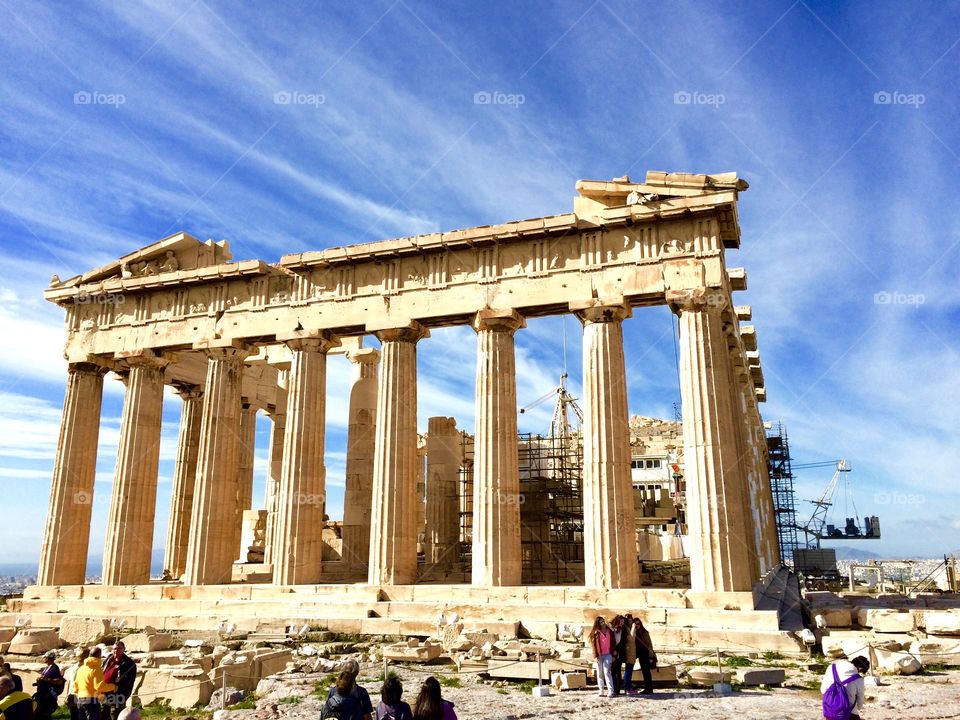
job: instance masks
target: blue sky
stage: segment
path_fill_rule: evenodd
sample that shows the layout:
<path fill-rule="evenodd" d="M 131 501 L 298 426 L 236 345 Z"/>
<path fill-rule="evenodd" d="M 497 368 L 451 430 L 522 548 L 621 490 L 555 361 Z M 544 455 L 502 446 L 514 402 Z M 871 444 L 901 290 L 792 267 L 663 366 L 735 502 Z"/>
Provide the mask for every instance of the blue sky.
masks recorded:
<path fill-rule="evenodd" d="M 862 546 L 883 554 L 933 556 L 960 549 L 958 363 L 960 236 L 955 197 L 960 149 L 956 86 L 960 57 L 960 4 L 733 2 L 709 8 L 700 3 L 568 2 L 318 2 L 228 3 L 217 0 L 62 4 L 0 0 L 0 328 L 7 346 L 0 355 L 0 483 L 17 517 L 0 528 L 0 562 L 34 561 L 38 555 L 64 386 L 62 311 L 41 298 L 52 273 L 68 278 L 181 229 L 202 238 L 229 239 L 235 258 L 274 261 L 286 253 L 570 211 L 577 178 L 643 177 L 646 170 L 740 173 L 752 186 L 741 198 L 742 249 L 729 253 L 728 264 L 747 268 L 750 286 L 736 301 L 753 305 L 769 397 L 764 416 L 787 424 L 797 462 L 849 458 L 857 513 L 880 515 L 886 539 Z M 631 413 L 671 417 L 678 395 L 671 316 L 665 309 L 642 309 L 625 323 Z M 420 425 L 433 414 L 454 414 L 463 428 L 473 425 L 474 341 L 471 330 L 441 330 L 420 344 Z M 518 335 L 518 396 L 523 405 L 551 389 L 567 358 L 574 394 L 580 391 L 580 327 L 573 319 L 537 319 Z M 107 377 L 91 550 L 100 554 L 122 403 L 122 385 Z M 332 358 L 328 423 L 329 513 L 338 518 L 342 502 L 346 360 Z M 166 396 L 156 546 L 165 531 L 179 405 Z M 812 499 L 829 479 L 830 470 L 802 472 L 797 495 Z M 261 496 L 269 422 L 260 420 L 256 493 Z M 521 417 L 528 430 L 545 429 L 550 408 Z"/>

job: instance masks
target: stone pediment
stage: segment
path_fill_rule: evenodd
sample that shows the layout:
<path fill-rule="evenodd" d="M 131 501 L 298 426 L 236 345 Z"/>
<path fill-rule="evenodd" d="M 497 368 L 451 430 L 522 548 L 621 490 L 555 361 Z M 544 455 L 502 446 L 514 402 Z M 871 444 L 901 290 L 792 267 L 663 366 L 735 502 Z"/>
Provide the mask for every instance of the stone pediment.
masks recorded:
<path fill-rule="evenodd" d="M 186 233 L 181 232 L 158 241 L 126 255 L 106 265 L 62 282 L 55 275 L 51 282 L 51 287 L 60 288 L 74 287 L 117 278 L 125 279 L 152 276 L 181 271 L 190 271 L 226 263 L 232 258 L 227 241 L 201 241 Z"/>

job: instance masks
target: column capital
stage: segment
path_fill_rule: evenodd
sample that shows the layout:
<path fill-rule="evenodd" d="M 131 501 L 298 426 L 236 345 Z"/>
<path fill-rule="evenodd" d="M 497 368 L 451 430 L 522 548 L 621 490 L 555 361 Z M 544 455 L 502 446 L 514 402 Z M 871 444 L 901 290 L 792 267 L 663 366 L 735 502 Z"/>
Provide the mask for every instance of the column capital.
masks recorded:
<path fill-rule="evenodd" d="M 114 363 L 104 359 L 92 355 L 88 361 L 74 361 L 68 363 L 68 374 L 89 374 L 102 376 L 114 369 Z"/>
<path fill-rule="evenodd" d="M 204 388 L 200 385 L 198 385 L 176 381 L 171 384 L 175 393 L 184 400 L 197 400 L 203 398 Z"/>
<path fill-rule="evenodd" d="M 351 363 L 358 364 L 374 364 L 379 362 L 380 358 L 380 351 L 375 348 L 359 348 L 347 352 L 346 357 Z"/>
<path fill-rule="evenodd" d="M 209 358 L 231 359 L 242 360 L 254 353 L 255 349 L 253 346 L 240 340 L 225 338 L 214 338 L 201 340 L 193 344 L 191 349 L 201 351 Z"/>
<path fill-rule="evenodd" d="M 119 370 L 129 369 L 135 366 L 141 366 L 154 367 L 162 369 L 168 365 L 177 361 L 177 357 L 175 353 L 166 352 L 149 349 L 144 350 L 126 351 L 115 353 L 114 357 Z"/>
<path fill-rule="evenodd" d="M 283 343 L 292 351 L 301 351 L 326 352 L 332 348 L 340 345 L 340 339 L 328 330 L 299 330 L 291 333 L 277 334 L 277 341 Z"/>
<path fill-rule="evenodd" d="M 510 309 L 499 310 L 487 308 L 477 312 L 470 324 L 475 331 L 488 330 L 500 332 L 513 332 L 526 326 L 525 318 L 514 310 Z"/>
<path fill-rule="evenodd" d="M 584 325 L 597 323 L 618 322 L 631 316 L 632 312 L 630 307 L 621 301 L 617 302 L 606 302 L 602 300 L 594 300 L 570 304 L 570 309 L 581 321 Z"/>
<path fill-rule="evenodd" d="M 415 343 L 424 338 L 429 337 L 429 330 L 416 321 L 412 321 L 406 325 L 398 327 L 380 329 L 373 332 L 381 342 L 391 341 Z"/>
<path fill-rule="evenodd" d="M 667 303 L 675 313 L 679 314 L 683 312 L 700 311 L 706 311 L 720 315 L 726 308 L 731 306 L 730 297 L 720 290 L 712 288 L 701 287 L 701 288 L 668 291 L 666 297 Z"/>

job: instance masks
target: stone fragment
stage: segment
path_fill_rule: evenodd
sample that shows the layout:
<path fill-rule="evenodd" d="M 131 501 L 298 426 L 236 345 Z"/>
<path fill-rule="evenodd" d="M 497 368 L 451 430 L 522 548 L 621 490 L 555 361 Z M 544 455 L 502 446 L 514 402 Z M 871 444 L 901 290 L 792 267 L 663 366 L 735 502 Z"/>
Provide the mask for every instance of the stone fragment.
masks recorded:
<path fill-rule="evenodd" d="M 60 640 L 56 630 L 48 629 L 22 629 L 12 638 L 7 653 L 17 655 L 38 655 L 60 646 Z"/>
<path fill-rule="evenodd" d="M 737 683 L 747 686 L 772 685 L 781 685 L 785 680 L 785 670 L 781 668 L 738 668 L 735 673 L 735 679 Z"/>
<path fill-rule="evenodd" d="M 208 675 L 201 667 L 189 666 L 184 668 L 170 669 L 150 669 L 145 671 L 137 694 L 144 706 L 159 698 L 168 701 L 171 708 L 182 709 L 192 708 L 197 705 L 207 705 L 213 692 L 213 684 Z"/>
<path fill-rule="evenodd" d="M 69 645 L 91 645 L 99 643 L 110 633 L 110 625 L 108 620 L 102 619 L 94 619 L 72 616 L 67 616 L 62 619 L 58 633 L 61 641 Z"/>
<path fill-rule="evenodd" d="M 731 673 L 726 671 L 722 673 L 715 668 L 703 667 L 696 667 L 687 671 L 687 676 L 688 680 L 691 684 L 703 687 L 712 687 L 719 683 L 729 683 L 731 678 Z"/>
<path fill-rule="evenodd" d="M 389 645 L 384 648 L 384 659 L 396 661 L 407 662 L 428 663 L 433 661 L 440 657 L 442 649 L 439 645 L 429 644 L 411 646 L 407 643 L 399 644 Z"/>
<path fill-rule="evenodd" d="M 157 632 L 151 633 L 143 632 L 130 634 L 122 638 L 127 653 L 145 653 L 161 651 L 169 648 L 172 642 L 172 635 L 168 633 L 161 633 Z"/>
<path fill-rule="evenodd" d="M 922 668 L 921 664 L 917 658 L 910 654 L 897 651 L 892 651 L 876 648 L 872 651 L 872 665 L 879 673 L 903 675 L 911 675 L 919 672 Z"/>
<path fill-rule="evenodd" d="M 928 610 L 923 613 L 923 618 L 926 632 L 931 635 L 960 635 L 960 609 L 955 609 L 951 610 Z"/>
<path fill-rule="evenodd" d="M 901 633 L 910 632 L 915 629 L 914 618 L 913 614 L 909 611 L 881 608 L 860 608 L 857 613 L 858 623 L 862 626 L 872 628 L 874 632 L 886 633 L 890 632 Z"/>
<path fill-rule="evenodd" d="M 830 628 L 849 628 L 852 624 L 852 616 L 851 609 L 847 607 L 840 607 L 838 608 L 828 608 L 818 609 L 816 613 L 818 617 L 822 618 L 822 626 Z"/>
<path fill-rule="evenodd" d="M 587 683 L 587 678 L 585 673 L 575 672 L 555 672 L 551 674 L 551 684 L 559 690 L 572 690 L 585 688 Z"/>

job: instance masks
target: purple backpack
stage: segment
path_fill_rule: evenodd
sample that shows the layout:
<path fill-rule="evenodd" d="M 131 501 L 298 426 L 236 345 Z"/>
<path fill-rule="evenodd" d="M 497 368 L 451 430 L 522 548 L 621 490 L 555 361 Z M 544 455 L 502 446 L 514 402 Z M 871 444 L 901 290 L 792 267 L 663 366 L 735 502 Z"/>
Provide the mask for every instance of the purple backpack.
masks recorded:
<path fill-rule="evenodd" d="M 823 695 L 822 704 L 823 716 L 828 720 L 848 720 L 852 713 L 852 707 L 845 686 L 857 679 L 858 674 L 841 681 L 837 672 L 835 663 L 832 667 L 834 682 Z"/>

